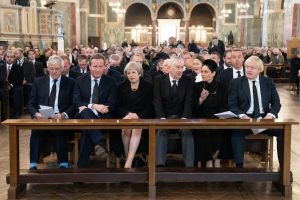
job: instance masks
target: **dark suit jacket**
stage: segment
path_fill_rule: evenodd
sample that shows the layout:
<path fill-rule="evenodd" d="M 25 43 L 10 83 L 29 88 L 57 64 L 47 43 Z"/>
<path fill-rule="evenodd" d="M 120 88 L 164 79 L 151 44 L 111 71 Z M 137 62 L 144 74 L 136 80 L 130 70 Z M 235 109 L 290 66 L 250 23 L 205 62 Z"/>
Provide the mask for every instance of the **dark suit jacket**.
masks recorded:
<path fill-rule="evenodd" d="M 223 84 L 226 89 L 228 89 L 233 78 L 233 69 L 231 66 L 230 68 L 226 68 L 228 69 L 222 71 L 218 76 L 219 83 L 220 81 Z M 245 70 L 243 67 L 243 69 L 245 75 Z"/>
<path fill-rule="evenodd" d="M 36 77 L 40 77 L 45 76 L 44 70 L 43 63 L 39 62 L 40 61 L 35 60 L 34 67 L 35 67 Z"/>
<path fill-rule="evenodd" d="M 117 71 L 113 69 L 109 68 L 107 73 L 106 75 L 112 78 L 112 80 L 113 78 L 115 82 L 118 87 L 123 81 L 124 79 L 124 76 L 121 75 L 120 72 Z"/>
<path fill-rule="evenodd" d="M 81 71 L 80 66 L 75 66 L 70 70 L 73 71 L 74 71 L 81 74 Z M 88 73 L 90 70 L 88 65 L 87 70 Z"/>
<path fill-rule="evenodd" d="M 49 88 L 50 80 L 49 76 L 45 76 L 43 77 L 38 78 L 34 81 L 33 85 L 30 98 L 28 104 L 28 109 L 30 114 L 33 119 L 34 117 L 36 112 L 40 112 L 37 110 L 39 109 L 39 105 L 48 105 L 49 95 L 50 93 Z M 75 108 L 73 104 L 73 98 L 72 98 L 75 86 L 75 82 L 71 79 L 61 75 L 61 79 L 58 97 L 58 108 L 60 113 L 64 112 L 68 114 L 69 118 L 73 117 L 75 112 Z"/>
<path fill-rule="evenodd" d="M 8 81 L 6 80 L 7 74 L 7 68 L 5 62 L 0 64 L 0 100 L 5 103 L 7 103 L 8 99 Z"/>
<path fill-rule="evenodd" d="M 36 76 L 36 73 L 35 68 L 32 62 L 28 61 L 28 59 L 24 58 L 24 60 L 21 66 L 23 69 L 24 77 L 27 83 L 33 83 L 34 80 Z"/>
<path fill-rule="evenodd" d="M 7 78 L 7 68 L 5 63 L 1 63 L 0 66 L 0 88 L 3 88 L 7 83 L 6 76 Z"/>
<path fill-rule="evenodd" d="M 98 113 L 100 117 L 104 118 L 108 117 L 106 118 L 112 117 L 116 107 L 117 92 L 117 88 L 115 83 L 113 79 L 105 75 L 102 75 L 100 80 L 99 89 L 99 98 L 98 100 L 99 104 L 103 104 L 104 105 L 109 106 L 109 113 L 105 114 Z M 91 76 L 89 73 L 88 75 L 80 77 L 76 80 L 76 84 L 75 91 L 73 97 L 76 109 L 77 109 L 81 106 L 85 106 L 87 107 L 90 102 L 91 92 Z"/>
<path fill-rule="evenodd" d="M 82 75 L 80 74 L 82 73 L 80 73 L 70 70 L 69 73 L 69 78 L 71 78 L 75 80 Z"/>
<path fill-rule="evenodd" d="M 14 86 L 22 86 L 23 84 L 24 77 L 23 68 L 19 66 L 20 65 L 14 63 L 12 66 L 12 67 L 9 74 L 8 79 L 9 84 L 12 84 Z M 7 70 L 6 65 L 5 63 L 5 70 Z M 6 76 L 6 73 L 5 74 Z"/>
<path fill-rule="evenodd" d="M 231 111 L 237 115 L 242 114 L 246 114 L 250 106 L 251 100 L 249 85 L 248 80 L 246 77 L 242 77 L 237 79 L 233 79 L 230 85 L 229 91 L 228 102 L 230 111 Z M 264 109 L 264 114 L 271 113 L 277 117 L 281 107 L 280 100 L 277 92 L 276 87 L 272 79 L 262 76 L 259 77 L 263 111 Z"/>
<path fill-rule="evenodd" d="M 209 53 L 213 53 L 211 52 L 216 51 L 220 53 L 221 57 L 222 58 L 223 58 L 225 50 L 225 46 L 223 41 L 222 40 L 218 40 L 218 46 L 212 46 L 212 42 L 209 43 L 208 49 Z"/>
<path fill-rule="evenodd" d="M 129 112 L 135 113 L 141 118 L 152 118 L 153 116 L 153 104 L 152 106 L 153 98 L 153 89 L 151 84 L 141 79 L 139 85 L 138 90 L 134 91 L 135 92 L 131 91 L 131 87 L 130 82 L 126 80 L 119 86 L 118 91 L 117 111 L 118 117 L 122 118 L 126 116 Z"/>
<path fill-rule="evenodd" d="M 167 118 L 169 117 L 172 110 L 171 100 L 170 93 L 171 86 L 169 76 L 170 75 L 166 74 L 155 78 L 154 83 L 154 98 L 153 102 L 156 118 Z M 191 78 L 187 77 L 188 76 L 183 76 L 179 79 L 178 84 L 179 98 L 177 103 L 176 106 L 177 115 L 178 117 L 191 118 L 192 114 L 193 100 L 193 84 Z"/>

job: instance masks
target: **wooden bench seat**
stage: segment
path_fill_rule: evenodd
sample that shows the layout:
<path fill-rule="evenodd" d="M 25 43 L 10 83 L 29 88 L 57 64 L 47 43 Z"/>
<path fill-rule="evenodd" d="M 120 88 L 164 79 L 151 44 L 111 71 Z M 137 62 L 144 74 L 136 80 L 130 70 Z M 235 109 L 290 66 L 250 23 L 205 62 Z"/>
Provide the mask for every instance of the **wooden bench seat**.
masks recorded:
<path fill-rule="evenodd" d="M 75 119 L 61 120 L 8 119 L 2 123 L 9 126 L 9 135 L 10 167 L 8 195 L 8 199 L 17 199 L 17 194 L 22 187 L 21 181 L 25 184 L 35 181 L 40 181 L 41 183 L 58 182 L 91 182 L 94 177 L 95 182 L 126 181 L 133 179 L 137 181 L 144 181 L 148 182 L 149 190 L 149 196 L 154 198 L 156 194 L 156 181 L 203 181 L 207 182 L 212 181 L 271 181 L 276 182 L 285 197 L 291 197 L 292 191 L 290 172 L 291 146 L 291 126 L 299 123 L 291 119 L 259 120 L 221 119 L 168 119 L 164 120 L 156 119 L 140 119 L 136 120 L 116 119 L 80 120 Z M 124 128 L 136 128 L 148 130 L 149 144 L 148 168 L 141 171 L 133 169 L 128 170 L 122 169 L 115 170 L 111 169 L 92 173 L 79 169 L 68 169 L 64 171 L 58 170 L 59 173 L 50 173 L 50 171 L 39 170 L 35 173 L 32 172 L 24 174 L 20 173 L 19 146 L 19 130 L 24 129 L 59 130 L 103 129 L 122 129 Z M 156 168 L 156 129 L 249 129 L 252 128 L 283 129 L 283 164 L 280 168 L 280 172 L 262 169 L 241 169 L 229 168 L 222 172 L 219 168 L 215 171 L 209 171 L 201 169 L 190 169 L 180 170 L 164 168 Z"/>

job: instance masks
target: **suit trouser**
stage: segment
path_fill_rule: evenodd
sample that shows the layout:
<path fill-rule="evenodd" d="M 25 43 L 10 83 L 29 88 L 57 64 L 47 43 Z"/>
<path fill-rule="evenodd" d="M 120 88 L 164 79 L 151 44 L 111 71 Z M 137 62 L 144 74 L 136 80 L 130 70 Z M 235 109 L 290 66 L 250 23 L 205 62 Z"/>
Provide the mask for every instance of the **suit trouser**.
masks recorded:
<path fill-rule="evenodd" d="M 103 134 L 101 130 L 83 130 L 81 133 L 80 145 L 80 149 L 79 158 L 77 165 L 79 167 L 84 167 L 88 166 L 89 160 L 90 155 L 95 145 L 101 144 L 101 142 L 103 138 Z M 87 108 L 80 113 L 79 114 L 79 118 L 82 119 L 99 119 L 99 117 L 95 115 L 91 109 Z"/>
<path fill-rule="evenodd" d="M 182 148 L 183 160 L 186 167 L 190 167 L 194 166 L 194 140 L 193 135 L 191 130 L 181 130 L 182 134 L 181 139 L 182 144 Z M 168 142 L 168 138 L 169 130 L 164 130 L 160 129 L 157 131 L 156 138 L 156 164 L 159 165 L 164 165 L 166 164 L 167 152 Z"/>
<path fill-rule="evenodd" d="M 253 133 L 252 132 L 251 130 L 243 129 L 241 130 L 233 130 L 232 132 L 232 136 L 231 140 L 233 153 L 236 165 L 237 164 L 243 164 L 244 160 L 245 137 L 245 136 Z M 275 136 L 277 139 L 277 150 L 278 158 L 280 165 L 282 164 L 283 154 L 283 130 L 275 129 L 269 129 L 262 132 L 262 134 L 265 134 L 271 136 Z"/>
<path fill-rule="evenodd" d="M 38 163 L 39 157 L 41 152 L 40 151 L 42 146 L 46 145 L 44 140 L 48 137 L 55 138 L 56 147 L 57 159 L 58 163 L 66 163 L 68 162 L 67 149 L 67 134 L 66 134 L 62 131 L 51 131 L 33 130 L 31 134 L 30 141 L 30 163 Z"/>
<path fill-rule="evenodd" d="M 32 87 L 32 83 L 28 83 L 24 85 L 24 105 L 27 105 L 31 94 Z"/>
<path fill-rule="evenodd" d="M 20 114 L 21 110 L 22 94 L 22 87 L 20 86 L 15 86 L 11 88 L 12 101 L 13 111 L 13 116 Z"/>

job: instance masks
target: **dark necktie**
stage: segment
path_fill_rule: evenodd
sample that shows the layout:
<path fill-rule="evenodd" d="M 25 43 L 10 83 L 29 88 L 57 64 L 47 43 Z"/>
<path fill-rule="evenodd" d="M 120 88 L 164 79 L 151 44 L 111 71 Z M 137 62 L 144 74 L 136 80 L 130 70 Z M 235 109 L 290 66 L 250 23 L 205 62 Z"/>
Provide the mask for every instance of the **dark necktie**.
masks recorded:
<path fill-rule="evenodd" d="M 23 63 L 23 60 L 18 60 L 18 63 L 21 67 Z"/>
<path fill-rule="evenodd" d="M 54 108 L 54 106 L 56 95 L 56 85 L 57 79 L 52 80 L 54 81 L 51 91 L 49 98 L 48 104 L 49 106 Z"/>
<path fill-rule="evenodd" d="M 259 103 L 257 89 L 255 83 L 257 81 L 252 81 L 253 83 L 253 95 L 254 109 L 253 114 L 254 118 L 258 118 L 260 115 Z"/>
<path fill-rule="evenodd" d="M 98 92 L 99 94 L 98 87 L 98 83 L 96 79 L 94 79 L 94 83 L 95 82 L 93 90 L 92 103 L 97 104 L 98 104 Z"/>
<path fill-rule="evenodd" d="M 178 87 L 176 83 L 177 81 L 176 80 L 172 80 L 171 94 L 173 98 L 176 98 L 178 93 Z"/>
<path fill-rule="evenodd" d="M 8 80 L 9 74 L 11 70 L 11 67 L 13 66 L 9 65 L 8 65 L 7 69 L 7 73 L 6 80 Z"/>
<path fill-rule="evenodd" d="M 238 78 L 242 77 L 241 76 L 241 72 L 239 71 L 237 71 L 238 75 Z"/>

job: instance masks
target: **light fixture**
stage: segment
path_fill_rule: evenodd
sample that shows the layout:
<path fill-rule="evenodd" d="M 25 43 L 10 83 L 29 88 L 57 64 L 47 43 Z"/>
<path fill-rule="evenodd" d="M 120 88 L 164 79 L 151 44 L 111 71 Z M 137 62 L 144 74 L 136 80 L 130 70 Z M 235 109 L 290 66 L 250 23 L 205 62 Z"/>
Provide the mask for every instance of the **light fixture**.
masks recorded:
<path fill-rule="evenodd" d="M 110 1 L 109 4 L 109 6 L 114 8 L 115 7 L 120 7 L 121 5 L 121 3 L 117 0 L 113 0 L 115 1 Z"/>
<path fill-rule="evenodd" d="M 238 5 L 237 3 L 237 8 L 238 8 L 240 13 L 245 14 L 250 6 L 249 5 L 248 3 L 239 3 Z"/>
<path fill-rule="evenodd" d="M 126 12 L 127 11 L 123 8 L 121 8 L 122 5 L 120 1 L 116 0 L 112 1 L 110 1 L 109 4 L 109 6 L 111 6 L 113 11 L 116 12 L 117 16 L 119 17 L 123 17 Z"/>
<path fill-rule="evenodd" d="M 229 15 L 232 13 L 231 9 L 222 9 L 221 12 L 222 16 L 226 18 L 230 16 Z"/>

